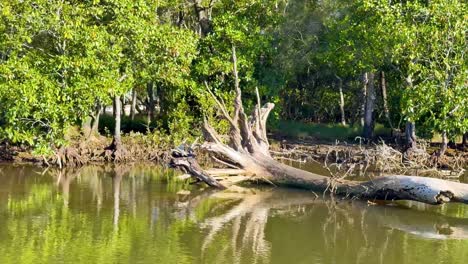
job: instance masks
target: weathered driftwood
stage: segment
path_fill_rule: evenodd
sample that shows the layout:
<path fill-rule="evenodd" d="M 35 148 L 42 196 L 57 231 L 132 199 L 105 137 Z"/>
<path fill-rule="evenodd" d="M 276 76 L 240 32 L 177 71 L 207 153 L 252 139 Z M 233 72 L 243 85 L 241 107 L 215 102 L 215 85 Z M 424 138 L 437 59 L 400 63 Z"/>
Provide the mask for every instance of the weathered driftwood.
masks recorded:
<path fill-rule="evenodd" d="M 272 158 L 270 154 L 266 130 L 267 117 L 275 105 L 269 102 L 262 107 L 260 103 L 260 98 L 257 90 L 257 104 L 250 116 L 246 115 L 243 107 L 237 72 L 237 62 L 235 50 L 233 46 L 232 54 L 236 96 L 234 102 L 234 111 L 233 116 L 229 115 L 224 103 L 220 101 L 212 94 L 225 119 L 230 123 L 229 142 L 225 143 L 205 118 L 203 129 L 205 141 L 200 147 L 207 151 L 223 164 L 233 168 L 239 168 L 244 170 L 250 179 L 262 180 L 278 185 L 290 186 L 324 192 L 329 192 L 349 198 L 355 198 L 373 200 L 412 200 L 430 204 L 440 204 L 450 202 L 468 203 L 468 184 L 459 183 L 432 178 L 409 176 L 395 176 L 381 177 L 370 181 L 364 182 L 337 180 L 324 176 L 301 170 L 281 163 Z M 194 156 L 178 150 L 171 162 L 171 166 L 180 168 L 199 180 L 205 182 L 212 187 L 225 188 L 218 181 L 203 170 L 198 164 Z"/>
<path fill-rule="evenodd" d="M 171 160 L 170 167 L 178 168 L 187 173 L 191 175 L 198 181 L 204 182 L 210 186 L 222 189 L 226 188 L 212 177 L 200 167 L 194 156 L 190 154 L 188 155 L 182 150 L 174 150 L 172 156 L 173 154 L 173 159 Z"/>

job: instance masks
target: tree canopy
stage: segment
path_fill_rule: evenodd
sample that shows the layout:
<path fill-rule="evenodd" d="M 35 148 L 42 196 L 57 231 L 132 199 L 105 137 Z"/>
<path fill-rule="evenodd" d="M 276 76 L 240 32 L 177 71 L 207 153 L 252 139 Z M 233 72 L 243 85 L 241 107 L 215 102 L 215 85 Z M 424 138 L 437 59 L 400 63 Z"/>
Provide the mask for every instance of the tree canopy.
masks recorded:
<path fill-rule="evenodd" d="M 81 125 L 98 105 L 110 105 L 117 95 L 128 99 L 133 90 L 138 105 L 145 105 L 146 111 L 156 111 L 149 117 L 150 129 L 185 137 L 196 132 L 193 128 L 200 125 L 204 117 L 215 118 L 218 114 L 207 88 L 226 101 L 233 99 L 235 78 L 232 72 L 232 48 L 236 50 L 239 80 L 250 108 L 256 102 L 254 90 L 258 88 L 262 97 L 278 104 L 275 119 L 291 119 L 324 123 L 332 123 L 344 120 L 356 125 L 363 111 L 362 76 L 366 73 L 385 73 L 385 79 L 374 81 L 379 88 L 383 82 L 388 88 L 388 102 L 391 122 L 402 129 L 401 120 L 414 122 L 430 135 L 434 133 L 446 133 L 453 138 L 468 131 L 467 47 L 468 11 L 466 2 L 459 0 L 407 1 L 361 0 L 357 1 L 251 0 L 189 0 L 167 1 L 96 0 L 91 1 L 55 0 L 22 0 L 0 2 L 0 140 L 21 143 L 44 150 L 66 145 L 65 134 L 69 127 Z M 386 109 L 379 95 L 374 114 L 376 122 L 387 123 L 382 114 Z M 340 95 L 345 109 L 340 113 Z M 378 95 L 386 92 L 377 88 Z"/>

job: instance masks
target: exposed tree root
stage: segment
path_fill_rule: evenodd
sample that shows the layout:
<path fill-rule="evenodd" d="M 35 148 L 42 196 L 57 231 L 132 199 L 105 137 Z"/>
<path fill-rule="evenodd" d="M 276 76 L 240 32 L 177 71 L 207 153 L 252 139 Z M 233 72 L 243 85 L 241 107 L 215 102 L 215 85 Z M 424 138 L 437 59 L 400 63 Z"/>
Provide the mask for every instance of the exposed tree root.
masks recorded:
<path fill-rule="evenodd" d="M 175 158 L 171 160 L 169 165 L 174 168 L 178 168 L 185 172 L 191 175 L 198 181 L 204 182 L 210 186 L 222 189 L 226 188 L 215 179 L 206 172 L 201 169 L 197 162 L 192 155 L 186 153 L 181 150 L 174 150 L 173 155 Z"/>
<path fill-rule="evenodd" d="M 203 129 L 205 141 L 200 147 L 225 163 L 244 170 L 254 179 L 260 180 L 278 185 L 290 186 L 324 192 L 329 192 L 349 198 L 355 198 L 371 200 L 412 200 L 430 204 L 440 204 L 450 202 L 468 203 L 468 185 L 464 184 L 437 179 L 412 176 L 394 176 L 382 177 L 366 182 L 360 182 L 335 179 L 290 167 L 277 161 L 270 155 L 266 129 L 266 122 L 269 114 L 275 105 L 269 102 L 262 107 L 260 103 L 260 98 L 257 90 L 257 103 L 249 117 L 246 115 L 243 107 L 237 72 L 237 62 L 235 50 L 233 46 L 232 54 L 236 96 L 234 102 L 234 111 L 233 116 L 229 115 L 225 105 L 221 102 L 211 93 L 225 118 L 230 124 L 229 142 L 226 144 L 205 118 Z M 179 167 L 196 178 L 214 187 L 223 188 L 224 186 L 216 184 L 214 179 L 201 169 L 192 154 L 174 152 L 171 163 L 173 167 Z"/>
<path fill-rule="evenodd" d="M 56 151 L 56 156 L 52 159 L 52 163 L 57 165 L 61 168 L 65 166 L 75 167 L 80 166 L 81 166 L 87 162 L 86 158 L 83 158 L 79 153 L 77 149 L 73 147 L 63 147 Z M 47 162 L 47 160 L 44 161 Z"/>
<path fill-rule="evenodd" d="M 323 163 L 332 175 L 362 175 L 371 173 L 376 174 L 386 173 L 410 175 L 411 174 L 444 178 L 459 178 L 463 173 L 466 168 L 468 159 L 468 153 L 461 151 L 448 151 L 446 155 L 440 159 L 438 164 L 432 163 L 432 157 L 427 150 L 427 146 L 424 141 L 419 142 L 418 147 L 412 149 L 410 157 L 402 150 L 395 146 L 389 145 L 382 141 L 378 143 L 368 145 L 350 144 L 346 142 L 337 142 L 334 144 L 315 144 L 309 141 L 303 142 L 299 142 L 282 140 L 280 145 L 275 145 L 275 151 L 270 151 L 273 157 L 287 163 L 290 161 L 294 162 L 300 167 L 301 163 L 312 162 L 316 162 Z"/>
<path fill-rule="evenodd" d="M 42 166 L 63 168 L 68 167 L 79 167 L 88 164 L 112 162 L 117 163 L 142 162 L 146 161 L 155 162 L 168 162 L 170 154 L 168 146 L 161 143 L 156 143 L 152 141 L 145 136 L 140 134 L 132 134 L 123 136 L 121 147 L 116 149 L 107 137 L 94 137 L 89 140 L 85 138 L 73 138 L 69 146 L 56 149 L 52 155 L 42 155 L 40 156 L 31 154 L 32 149 L 15 146 L 0 145 L 0 161 L 8 161 L 34 163 Z"/>

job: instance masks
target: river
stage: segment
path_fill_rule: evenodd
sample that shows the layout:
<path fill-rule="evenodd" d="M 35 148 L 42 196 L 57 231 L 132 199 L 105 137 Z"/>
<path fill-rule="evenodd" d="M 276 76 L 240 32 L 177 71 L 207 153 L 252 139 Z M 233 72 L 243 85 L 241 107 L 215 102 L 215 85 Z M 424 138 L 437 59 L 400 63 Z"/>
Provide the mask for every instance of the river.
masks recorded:
<path fill-rule="evenodd" d="M 468 263 L 468 206 L 455 204 L 439 206 L 431 206 L 408 202 L 386 205 L 372 205 L 364 201 L 342 200 L 305 191 L 284 189 L 271 186 L 240 188 L 235 192 L 217 192 L 211 189 L 174 180 L 174 171 L 149 164 L 93 166 L 61 171 L 26 165 L 0 164 L 0 263 L 222 263 L 400 263 Z"/>

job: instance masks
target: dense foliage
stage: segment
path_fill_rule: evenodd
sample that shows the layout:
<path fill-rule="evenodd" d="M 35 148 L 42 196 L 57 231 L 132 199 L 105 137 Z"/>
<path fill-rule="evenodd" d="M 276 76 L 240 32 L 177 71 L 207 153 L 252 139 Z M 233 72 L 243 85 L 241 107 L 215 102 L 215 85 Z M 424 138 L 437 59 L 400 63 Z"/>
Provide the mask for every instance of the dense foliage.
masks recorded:
<path fill-rule="evenodd" d="M 402 121 L 416 122 L 429 138 L 435 133 L 446 133 L 452 138 L 467 131 L 468 112 L 467 61 L 466 56 L 467 46 L 467 6 L 465 1 L 382 1 L 378 0 L 338 1 L 290 1 L 289 12 L 286 12 L 285 21 L 279 28 L 279 63 L 283 70 L 286 82 L 282 92 L 285 96 L 283 117 L 288 118 L 309 118 L 317 122 L 337 122 L 339 118 L 339 97 L 337 87 L 341 79 L 345 84 L 343 88 L 346 108 L 346 119 L 352 123 L 357 122 L 362 115 L 366 98 L 362 90 L 364 73 L 375 73 L 375 84 L 382 88 L 383 82 L 387 89 L 377 89 L 377 106 L 374 114 L 377 120 L 388 125 L 397 124 L 397 128 L 402 128 Z M 390 120 L 384 120 L 386 103 L 388 107 Z"/>
<path fill-rule="evenodd" d="M 445 132 L 452 138 L 468 131 L 467 49 L 468 9 L 464 0 L 405 1 L 363 0 L 356 1 L 256 0 L 178 0 L 174 1 L 94 0 L 79 1 L 69 0 L 25 0 L 21 1 L 1 1 L 0 7 L 0 140 L 48 149 L 68 144 L 65 135 L 70 126 L 81 126 L 99 107 L 112 104 L 113 97 L 120 96 L 126 105 L 135 100 L 136 111 L 147 118 L 147 128 L 172 134 L 177 141 L 196 133 L 203 117 L 216 118 L 217 113 L 206 86 L 226 102 L 233 98 L 234 81 L 231 51 L 236 48 L 240 84 L 248 101 L 255 102 L 254 89 L 258 87 L 263 99 L 277 103 L 276 118 L 329 123 L 345 120 L 349 124 L 357 123 L 362 118 L 366 97 L 363 93 L 363 75 L 374 73 L 377 97 L 373 121 L 402 128 L 405 121 L 415 122 L 429 135 Z M 340 112 L 340 95 L 343 99 L 343 117 Z M 380 89 L 384 83 L 388 91 Z M 221 121 L 218 128 L 224 128 Z"/>

